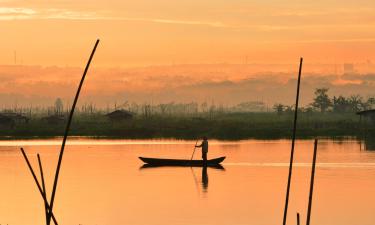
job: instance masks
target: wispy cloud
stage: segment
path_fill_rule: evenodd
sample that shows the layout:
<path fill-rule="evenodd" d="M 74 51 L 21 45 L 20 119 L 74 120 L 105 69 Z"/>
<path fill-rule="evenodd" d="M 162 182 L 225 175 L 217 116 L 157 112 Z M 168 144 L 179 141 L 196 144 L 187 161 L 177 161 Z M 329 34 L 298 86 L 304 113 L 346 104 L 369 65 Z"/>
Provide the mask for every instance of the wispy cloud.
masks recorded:
<path fill-rule="evenodd" d="M 357 7 L 355 8 L 339 8 L 320 10 L 302 10 L 304 9 L 298 10 L 287 10 L 279 12 L 275 12 L 275 13 L 271 15 L 276 16 L 293 16 L 302 17 L 321 16 L 332 15 L 343 14 L 347 15 L 348 14 L 354 14 L 369 13 L 373 13 L 375 9 L 373 8 L 363 8 Z"/>
<path fill-rule="evenodd" d="M 222 22 L 212 21 L 186 20 L 178 20 L 166 18 L 144 18 L 134 17 L 136 18 L 128 17 L 115 17 L 102 14 L 95 12 L 76 11 L 61 9 L 48 9 L 36 10 L 29 8 L 8 8 L 0 7 L 0 20 L 40 19 L 52 19 L 75 20 L 105 20 L 128 21 L 134 21 L 167 24 L 194 25 L 206 26 L 215 27 L 230 27 Z"/>
<path fill-rule="evenodd" d="M 193 25 L 203 25 L 215 27 L 229 27 L 229 26 L 221 22 L 200 21 L 179 20 L 165 19 L 157 19 L 153 18 L 149 19 L 145 18 L 117 18 L 120 20 L 140 21 L 159 23 L 174 24 Z"/>
<path fill-rule="evenodd" d="M 359 42 L 375 42 L 375 38 L 353 38 L 351 39 L 317 39 L 305 40 L 295 41 L 293 42 L 302 43 L 330 43 L 328 42 L 337 43 L 342 43 Z"/>
<path fill-rule="evenodd" d="M 36 13 L 35 10 L 27 8 L 6 8 L 2 7 L 4 8 L 0 8 L 0 14 L 19 14 L 32 15 Z"/>
<path fill-rule="evenodd" d="M 74 20 L 121 21 L 140 22 L 164 24 L 178 25 L 199 26 L 204 26 L 216 28 L 241 29 L 250 29 L 265 32 L 292 30 L 302 30 L 314 28 L 316 29 L 331 28 L 351 29 L 354 28 L 374 28 L 375 24 L 371 23 L 363 24 L 360 23 L 356 24 L 335 24 L 326 23 L 324 24 L 308 24 L 304 25 L 292 24 L 278 24 L 277 21 L 273 23 L 261 23 L 259 20 L 259 23 L 247 24 L 246 21 L 229 22 L 206 20 L 189 20 L 169 18 L 141 17 L 131 17 L 113 16 L 109 11 L 77 11 L 66 9 L 54 8 L 44 9 L 22 8 L 0 7 L 0 20 L 18 20 L 39 19 L 44 20 L 48 19 L 69 20 Z M 304 12 L 292 11 L 286 11 L 274 14 L 270 17 L 285 16 L 315 16 L 333 13 L 330 11 L 308 11 Z M 371 10 L 367 8 L 360 8 L 358 9 L 338 9 L 334 12 L 349 13 L 369 12 Z"/>
<path fill-rule="evenodd" d="M 10 8 L 0 7 L 0 20 L 6 20 L 23 19 L 27 19 L 32 18 L 33 15 L 37 14 L 35 10 L 28 8 Z"/>

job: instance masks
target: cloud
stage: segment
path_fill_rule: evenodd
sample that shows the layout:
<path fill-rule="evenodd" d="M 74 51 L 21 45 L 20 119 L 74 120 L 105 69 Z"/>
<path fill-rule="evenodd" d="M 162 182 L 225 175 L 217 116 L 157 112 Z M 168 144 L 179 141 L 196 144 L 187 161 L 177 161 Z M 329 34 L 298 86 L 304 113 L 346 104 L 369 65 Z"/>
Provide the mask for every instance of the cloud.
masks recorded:
<path fill-rule="evenodd" d="M 156 19 L 138 18 L 117 18 L 120 20 L 140 21 L 159 23 L 174 24 L 193 25 L 203 25 L 215 27 L 228 27 L 228 25 L 226 25 L 220 22 L 201 21 L 182 20 L 164 19 Z"/>
<path fill-rule="evenodd" d="M 365 7 L 367 8 L 354 7 L 356 8 L 336 8 L 313 10 L 299 9 L 301 10 L 287 10 L 279 12 L 276 12 L 272 15 L 274 16 L 299 17 L 323 16 L 335 15 L 340 14 L 346 14 L 344 15 L 350 14 L 373 13 L 375 9 L 373 8 Z"/>
<path fill-rule="evenodd" d="M 113 21 L 121 21 L 142 22 L 162 24 L 198 26 L 204 26 L 216 28 L 239 29 L 244 29 L 255 30 L 265 32 L 299 30 L 322 29 L 328 29 L 332 28 L 345 30 L 358 28 L 371 29 L 375 27 L 375 24 L 371 23 L 350 23 L 332 24 L 328 23 L 306 24 L 280 24 L 280 21 L 274 21 L 262 22 L 262 20 L 254 24 L 249 24 L 245 21 L 238 21 L 226 22 L 215 20 L 190 20 L 178 19 L 163 17 L 158 18 L 152 17 L 133 17 L 115 16 L 111 15 L 111 11 L 78 11 L 60 8 L 43 8 L 37 9 L 35 8 L 0 7 L 0 20 L 20 20 L 37 19 L 80 20 Z M 297 16 L 300 17 L 312 17 L 321 15 L 341 12 L 342 13 L 365 13 L 370 11 L 366 8 L 352 10 L 346 9 L 338 9 L 333 12 L 329 11 L 292 11 L 278 12 L 269 16 L 265 16 L 271 18 Z M 306 40 L 307 43 L 316 42 L 321 40 Z M 356 40 L 345 40 L 348 42 L 353 42 Z M 328 40 L 322 40 L 322 42 L 328 42 Z M 336 41 L 335 39 L 330 42 Z M 364 41 L 363 39 L 358 41 Z M 338 40 L 339 42 L 344 40 Z"/>
<path fill-rule="evenodd" d="M 331 42 L 335 43 L 342 42 L 340 43 L 361 42 L 375 42 L 375 38 L 354 38 L 350 39 L 314 39 L 306 40 L 294 41 L 292 42 L 303 43 L 324 43 Z"/>
<path fill-rule="evenodd" d="M 28 8 L 16 8 L 0 7 L 0 20 L 6 20 L 23 19 L 27 19 L 32 18 L 32 16 L 36 14 L 36 11 L 32 9 Z"/>
<path fill-rule="evenodd" d="M 27 8 L 7 8 L 4 7 L 0 8 L 0 14 L 7 15 L 12 15 L 16 14 L 17 16 L 17 14 L 24 15 L 32 15 L 36 13 L 35 10 Z"/>
<path fill-rule="evenodd" d="M 23 8 L 1 7 L 0 10 L 0 20 L 30 19 L 54 19 L 77 20 L 106 20 L 129 21 L 135 21 L 168 24 L 195 25 L 207 26 L 216 27 L 228 27 L 221 22 L 213 21 L 185 20 L 179 20 L 164 18 L 158 18 L 118 17 L 109 16 L 94 12 L 80 11 L 75 11 L 63 9 L 57 9 L 53 8 L 49 9 L 41 9 L 37 10 L 29 8 Z"/>

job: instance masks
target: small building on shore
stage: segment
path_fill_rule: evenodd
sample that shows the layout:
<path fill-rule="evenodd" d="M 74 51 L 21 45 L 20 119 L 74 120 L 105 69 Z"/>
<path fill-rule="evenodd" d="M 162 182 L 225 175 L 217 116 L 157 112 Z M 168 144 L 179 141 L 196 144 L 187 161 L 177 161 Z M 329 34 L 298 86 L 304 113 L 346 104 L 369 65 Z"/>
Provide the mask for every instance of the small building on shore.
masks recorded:
<path fill-rule="evenodd" d="M 105 115 L 107 117 L 113 122 L 118 121 L 129 120 L 133 118 L 134 114 L 132 112 L 125 110 L 116 110 L 112 112 Z"/>
<path fill-rule="evenodd" d="M 29 122 L 30 118 L 18 113 L 8 112 L 2 112 L 4 113 L 0 113 L 0 128 L 3 129 L 12 129 L 17 125 L 15 124 L 20 124 L 24 123 L 25 124 Z"/>
<path fill-rule="evenodd" d="M 15 126 L 15 120 L 11 118 L 0 114 L 0 129 L 13 129 Z"/>
<path fill-rule="evenodd" d="M 65 116 L 61 115 L 49 115 L 51 116 L 42 117 L 41 120 L 48 123 L 49 124 L 55 125 L 56 124 L 61 124 L 65 122 L 66 120 L 65 121 Z"/>
<path fill-rule="evenodd" d="M 366 110 L 357 112 L 356 114 L 359 115 L 361 120 L 363 119 L 361 118 L 367 119 L 365 120 L 370 120 L 374 122 L 375 122 L 375 109 L 370 109 L 372 110 Z"/>
<path fill-rule="evenodd" d="M 7 117 L 8 118 L 12 119 L 15 123 L 28 123 L 30 119 L 30 118 L 21 114 L 12 112 L 2 112 L 4 113 L 0 113 L 0 117 L 3 118 Z"/>

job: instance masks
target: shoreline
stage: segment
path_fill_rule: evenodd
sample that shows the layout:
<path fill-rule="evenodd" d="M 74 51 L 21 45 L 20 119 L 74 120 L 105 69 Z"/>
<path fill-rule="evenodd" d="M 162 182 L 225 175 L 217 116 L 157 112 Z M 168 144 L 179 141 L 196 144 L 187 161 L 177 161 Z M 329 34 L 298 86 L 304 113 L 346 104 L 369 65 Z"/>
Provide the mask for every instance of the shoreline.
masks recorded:
<path fill-rule="evenodd" d="M 76 137 L 96 139 L 137 139 L 141 140 L 152 139 L 196 140 L 203 136 L 207 136 L 209 139 L 226 140 L 245 140 L 250 139 L 267 140 L 290 139 L 292 135 L 293 120 L 290 114 L 285 114 L 279 115 L 275 113 L 234 113 L 232 114 L 220 114 L 210 117 L 170 116 L 154 116 L 146 117 L 138 116 L 131 119 L 118 121 L 114 122 L 109 120 L 102 115 L 82 115 L 78 114 L 73 120 L 69 133 L 69 137 Z M 364 124 L 359 123 L 358 117 L 353 114 L 339 114 L 301 113 L 298 120 L 297 127 L 297 139 L 312 139 L 318 137 L 332 139 L 343 139 L 350 137 L 360 139 L 365 136 L 370 137 L 375 137 L 375 128 L 372 122 Z M 26 123 L 18 123 L 14 128 L 0 129 L 0 140 L 25 139 L 51 139 L 63 136 L 65 129 L 65 125 L 64 121 L 53 124 L 35 118 Z"/>
<path fill-rule="evenodd" d="M 105 140 L 122 141 L 126 140 L 145 141 L 166 141 L 164 140 L 171 141 L 195 141 L 200 138 L 195 139 L 193 138 L 178 138 L 170 137 L 138 138 L 134 138 L 114 136 L 68 136 L 68 139 L 73 140 Z M 44 140 L 62 140 L 63 136 L 0 136 L 0 141 L 13 141 Z M 323 140 L 336 140 L 340 141 L 345 140 L 364 140 L 357 136 L 312 136 L 310 137 L 297 137 L 296 140 L 311 140 L 317 138 Z M 248 137 L 250 138 L 238 139 L 230 139 L 214 138 L 210 138 L 210 140 L 219 141 L 229 141 L 227 142 L 244 141 L 255 140 L 262 141 L 285 140 L 290 141 L 292 137 L 288 138 L 287 137 L 273 138 L 266 138 Z"/>

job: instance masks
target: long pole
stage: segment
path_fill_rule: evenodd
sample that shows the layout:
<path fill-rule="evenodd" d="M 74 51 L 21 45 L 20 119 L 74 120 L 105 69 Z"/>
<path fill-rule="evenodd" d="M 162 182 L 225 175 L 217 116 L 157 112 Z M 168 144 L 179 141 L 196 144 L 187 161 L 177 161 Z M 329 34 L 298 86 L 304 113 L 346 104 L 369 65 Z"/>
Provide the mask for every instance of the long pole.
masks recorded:
<path fill-rule="evenodd" d="M 198 142 L 198 141 L 197 139 L 194 147 L 194 150 L 191 157 L 190 161 L 192 161 L 196 148 L 196 146 Z"/>
<path fill-rule="evenodd" d="M 62 160 L 66 141 L 74 112 L 78 99 L 84 80 L 91 62 L 94 55 L 97 47 L 99 43 L 99 39 L 97 39 L 91 54 L 87 63 L 82 77 L 77 90 L 72 107 L 70 113 L 66 127 L 59 156 L 58 162 L 55 175 L 50 204 L 50 212 L 48 218 L 48 225 L 50 224 L 51 213 L 53 209 L 54 202 L 55 196 L 58 180 Z"/>
<path fill-rule="evenodd" d="M 27 164 L 30 171 L 32 175 L 40 193 L 44 200 L 44 201 L 48 208 L 50 213 L 52 216 L 53 222 L 54 220 L 55 225 L 58 225 L 57 221 L 47 201 L 47 200 L 44 195 L 40 184 L 31 165 L 29 160 L 23 148 L 21 148 L 21 151 Z"/>
<path fill-rule="evenodd" d="M 300 225 L 300 215 L 301 214 L 297 213 L 297 225 Z"/>
<path fill-rule="evenodd" d="M 302 68 L 303 59 L 301 56 L 300 61 L 299 70 L 297 86 L 296 100 L 295 107 L 294 120 L 293 133 L 291 151 L 289 169 L 288 179 L 287 186 L 286 196 L 284 212 L 283 221 L 283 225 L 286 225 L 287 213 L 288 209 L 289 197 L 291 180 L 292 176 L 292 172 L 294 155 L 295 140 L 296 136 L 296 132 L 298 113 L 298 106 L 299 100 L 300 84 Z"/>
<path fill-rule="evenodd" d="M 307 214 L 306 225 L 310 225 L 311 209 L 312 205 L 312 201 L 314 185 L 315 170 L 316 162 L 317 149 L 318 141 L 319 140 L 315 139 L 314 146 L 313 160 L 312 165 L 311 177 L 310 188 L 309 198 L 308 209 Z"/>
<path fill-rule="evenodd" d="M 37 154 L 38 161 L 41 177 L 42 185 L 43 195 L 43 199 L 47 199 L 46 193 L 45 182 L 43 171 L 43 169 L 41 159 L 39 154 Z M 45 211 L 46 223 L 48 223 L 48 207 L 46 203 L 46 201 L 44 201 Z"/>

